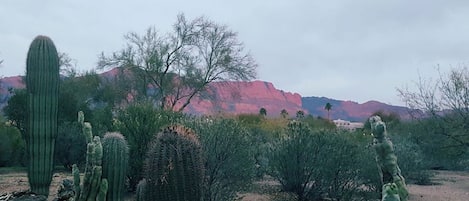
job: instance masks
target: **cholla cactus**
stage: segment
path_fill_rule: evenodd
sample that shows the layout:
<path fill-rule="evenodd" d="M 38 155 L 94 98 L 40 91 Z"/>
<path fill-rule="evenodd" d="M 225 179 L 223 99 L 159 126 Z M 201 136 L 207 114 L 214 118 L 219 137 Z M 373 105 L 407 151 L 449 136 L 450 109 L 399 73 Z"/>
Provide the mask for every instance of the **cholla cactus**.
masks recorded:
<path fill-rule="evenodd" d="M 387 136 L 386 126 L 379 116 L 373 116 L 369 119 L 371 126 L 371 128 L 374 138 L 373 146 L 376 152 L 376 159 L 379 169 L 381 180 L 383 187 L 383 196 L 385 187 L 391 185 L 395 185 L 400 199 L 400 201 L 406 201 L 408 196 L 408 191 L 407 191 L 404 177 L 401 175 L 401 171 L 399 167 L 397 162 L 397 158 L 394 152 L 394 148 L 392 143 Z"/>

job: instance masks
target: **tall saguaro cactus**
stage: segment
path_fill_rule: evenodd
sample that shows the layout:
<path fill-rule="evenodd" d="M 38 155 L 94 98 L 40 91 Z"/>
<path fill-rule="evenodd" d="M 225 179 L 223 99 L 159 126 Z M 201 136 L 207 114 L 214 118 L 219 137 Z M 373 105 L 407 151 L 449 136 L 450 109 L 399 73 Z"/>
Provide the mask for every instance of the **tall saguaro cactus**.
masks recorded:
<path fill-rule="evenodd" d="M 57 121 L 59 82 L 59 57 L 55 46 L 52 40 L 46 36 L 38 36 L 32 41 L 27 55 L 26 74 L 26 86 L 28 93 L 29 115 L 27 131 L 27 140 L 29 156 L 28 177 L 31 191 L 38 194 L 48 195 L 53 172 L 53 165 L 55 142 L 57 135 Z"/>

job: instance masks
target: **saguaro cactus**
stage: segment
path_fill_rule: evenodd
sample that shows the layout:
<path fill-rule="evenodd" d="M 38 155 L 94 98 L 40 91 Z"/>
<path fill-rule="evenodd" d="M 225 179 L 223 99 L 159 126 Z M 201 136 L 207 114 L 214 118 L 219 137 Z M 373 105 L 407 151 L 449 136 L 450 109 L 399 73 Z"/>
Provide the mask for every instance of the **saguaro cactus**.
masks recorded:
<path fill-rule="evenodd" d="M 383 187 L 383 195 L 390 194 L 387 192 L 392 192 L 397 191 L 400 201 L 406 201 L 408 197 L 408 191 L 407 191 L 404 177 L 401 175 L 401 171 L 399 167 L 397 162 L 397 158 L 394 152 L 394 148 L 392 143 L 387 136 L 386 126 L 379 116 L 374 116 L 369 119 L 371 126 L 372 131 L 374 138 L 373 146 L 376 152 L 376 159 L 379 169 L 381 180 Z M 388 190 L 392 188 L 392 191 Z M 384 195 L 383 198 L 384 201 Z"/>
<path fill-rule="evenodd" d="M 145 166 L 145 180 L 143 186 L 139 186 L 141 192 L 143 189 L 145 196 L 139 195 L 139 200 L 161 200 L 184 201 L 199 201 L 202 197 L 203 171 L 203 164 L 201 154 L 201 148 L 200 143 L 196 135 L 190 130 L 182 126 L 177 125 L 165 128 L 156 136 L 156 140 L 150 145 Z"/>
<path fill-rule="evenodd" d="M 26 72 L 26 86 L 28 93 L 29 117 L 27 131 L 27 140 L 29 156 L 30 157 L 28 169 L 28 179 L 30 186 L 32 192 L 48 196 L 53 172 L 53 168 L 55 141 L 57 134 L 57 121 L 58 101 L 59 79 L 59 57 L 55 45 L 49 37 L 45 36 L 38 36 L 32 41 L 27 55 Z"/>
<path fill-rule="evenodd" d="M 102 161 L 103 173 L 102 178 L 107 179 L 109 185 L 107 195 L 107 200 L 118 201 L 123 200 L 123 196 L 125 177 L 128 161 L 129 150 L 127 142 L 122 134 L 118 133 L 107 133 L 104 137 L 102 142 L 103 150 L 103 156 Z"/>

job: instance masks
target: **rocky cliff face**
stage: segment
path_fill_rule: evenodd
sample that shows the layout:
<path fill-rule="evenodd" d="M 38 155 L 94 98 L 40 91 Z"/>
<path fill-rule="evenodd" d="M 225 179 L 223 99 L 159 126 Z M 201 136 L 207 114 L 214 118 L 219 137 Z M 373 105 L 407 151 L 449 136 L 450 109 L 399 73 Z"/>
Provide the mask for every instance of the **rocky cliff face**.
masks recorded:
<path fill-rule="evenodd" d="M 280 111 L 284 109 L 288 112 L 290 116 L 295 116 L 297 111 L 302 110 L 307 114 L 315 116 L 327 117 L 327 111 L 323 108 L 327 102 L 332 103 L 332 109 L 330 112 L 331 119 L 341 119 L 355 121 L 364 121 L 374 112 L 381 110 L 387 112 L 394 112 L 400 115 L 404 119 L 408 118 L 407 108 L 403 107 L 389 105 L 375 101 L 371 101 L 361 104 L 355 102 L 336 100 L 324 97 L 302 97 L 297 93 L 286 92 L 282 90 L 275 88 L 272 83 L 263 81 L 254 81 L 250 82 L 216 82 L 209 84 L 207 92 L 198 97 L 193 98 L 190 105 L 185 110 L 185 112 L 195 114 L 205 114 L 209 115 L 221 113 L 237 114 L 246 113 L 258 114 L 261 108 L 265 108 L 268 116 L 276 117 L 280 115 Z M 20 76 L 8 77 L 0 79 L 0 109 L 4 107 L 11 95 L 8 91 L 9 88 L 24 88 L 25 86 Z M 108 77 L 115 73 L 115 69 L 102 74 Z"/>
<path fill-rule="evenodd" d="M 238 114 L 243 113 L 259 113 L 260 108 L 265 108 L 268 116 L 279 116 L 281 110 L 284 109 L 291 115 L 295 115 L 298 110 L 305 110 L 300 106 L 302 105 L 301 96 L 297 93 L 285 92 L 274 87 L 272 83 L 261 81 L 255 81 L 251 82 L 216 82 L 209 84 L 208 91 L 204 96 L 193 99 L 190 105 L 186 108 L 185 112 L 200 114 L 214 114 L 222 112 Z"/>

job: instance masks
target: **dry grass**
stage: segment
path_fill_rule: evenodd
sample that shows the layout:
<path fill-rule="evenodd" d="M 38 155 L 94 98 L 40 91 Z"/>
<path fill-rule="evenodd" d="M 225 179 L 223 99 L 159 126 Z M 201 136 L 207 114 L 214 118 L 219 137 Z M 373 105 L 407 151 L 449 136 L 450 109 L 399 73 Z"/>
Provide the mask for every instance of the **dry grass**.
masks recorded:
<path fill-rule="evenodd" d="M 469 172 L 442 171 L 438 171 L 433 181 L 438 184 L 428 186 L 410 185 L 408 187 L 411 194 L 409 201 L 465 201 L 469 200 Z M 292 195 L 279 192 L 280 187 L 277 183 L 271 180 L 256 182 L 253 186 L 252 192 L 250 192 L 239 194 L 239 200 L 244 201 L 281 201 L 294 200 Z M 24 191 L 28 189 L 28 183 L 26 174 L 24 169 L 18 170 L 6 170 L 2 168 L 0 171 L 0 195 L 11 192 Z M 50 195 L 48 200 L 52 200 L 57 194 L 57 188 L 61 181 L 66 178 L 72 178 L 70 173 L 63 171 L 54 174 L 50 191 Z M 127 195 L 125 200 L 134 200 L 134 195 Z"/>

